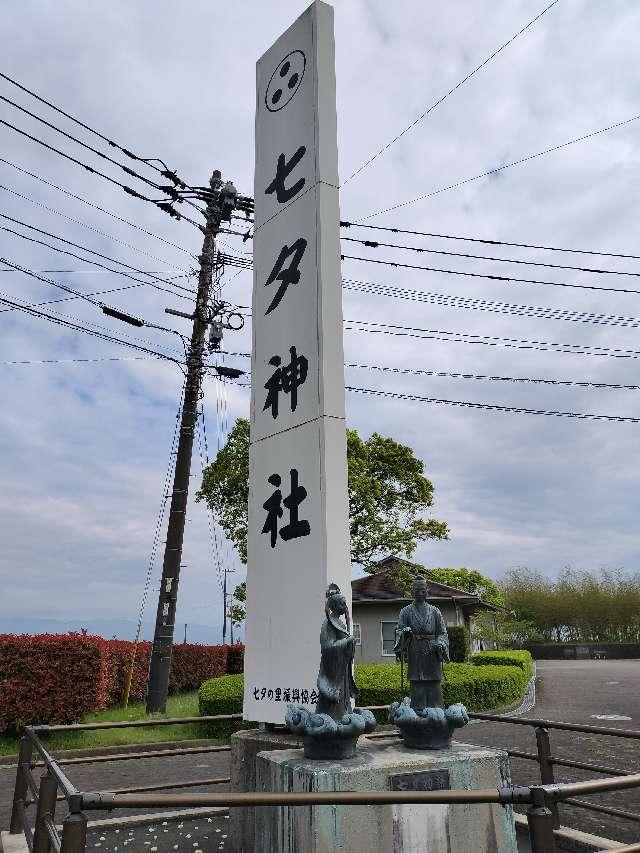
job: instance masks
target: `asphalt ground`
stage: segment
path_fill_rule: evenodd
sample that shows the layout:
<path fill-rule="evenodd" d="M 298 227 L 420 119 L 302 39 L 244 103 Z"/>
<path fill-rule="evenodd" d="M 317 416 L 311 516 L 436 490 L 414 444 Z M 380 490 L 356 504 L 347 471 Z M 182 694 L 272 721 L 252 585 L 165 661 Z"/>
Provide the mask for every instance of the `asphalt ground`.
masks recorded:
<path fill-rule="evenodd" d="M 536 706 L 527 716 L 581 724 L 640 730 L 640 661 L 539 661 Z M 102 827 L 90 832 L 88 849 L 106 853 L 128 851 L 214 853 L 225 849 L 227 819 L 223 814 L 210 818 L 202 817 L 178 821 L 157 821 L 150 826 L 115 829 Z M 68 776 L 81 790 L 108 790 L 121 787 L 229 776 L 229 753 L 211 753 L 165 759 L 153 758 L 101 764 L 76 765 L 67 768 Z M 550 731 L 552 755 L 631 771 L 640 771 L 640 741 L 604 736 Z M 457 733 L 458 741 L 535 752 L 535 736 L 532 728 L 506 723 L 478 722 Z M 640 840 L 640 824 L 570 806 L 561 806 L 561 824 L 627 843 Z M 8 828 L 16 766 L 8 759 L 3 759 L 0 768 L 0 828 Z M 590 796 L 589 801 L 640 813 L 640 790 Z M 527 784 L 539 780 L 536 763 L 517 759 L 511 759 L 513 784 Z M 595 773 L 556 767 L 556 781 L 577 781 L 597 777 Z M 626 717 L 630 719 L 595 719 L 596 715 Z M 217 785 L 209 790 L 224 791 L 229 786 Z M 194 793 L 205 788 L 189 788 Z M 132 813 L 118 810 L 118 815 Z"/>

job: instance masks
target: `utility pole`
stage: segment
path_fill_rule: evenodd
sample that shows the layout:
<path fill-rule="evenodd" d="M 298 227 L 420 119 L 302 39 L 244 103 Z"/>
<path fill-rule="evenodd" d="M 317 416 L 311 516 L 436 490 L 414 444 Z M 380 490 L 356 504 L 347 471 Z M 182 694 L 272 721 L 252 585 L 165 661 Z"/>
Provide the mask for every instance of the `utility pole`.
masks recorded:
<path fill-rule="evenodd" d="M 187 370 L 168 526 L 149 675 L 146 713 L 165 712 L 167 699 L 177 598 L 189 485 L 194 432 L 197 416 L 197 409 L 204 367 L 205 335 L 210 324 L 212 341 L 221 337 L 222 322 L 215 320 L 217 306 L 210 305 L 214 269 L 216 265 L 216 237 L 223 219 L 229 220 L 237 202 L 237 191 L 230 181 L 223 185 L 220 171 L 214 171 L 206 195 L 206 224 L 202 229 L 204 233 L 195 310 L 188 318 L 193 319 L 193 329 L 187 359 Z"/>
<path fill-rule="evenodd" d="M 223 645 L 227 644 L 226 643 L 227 625 L 227 569 L 226 564 L 224 570 L 223 593 Z"/>

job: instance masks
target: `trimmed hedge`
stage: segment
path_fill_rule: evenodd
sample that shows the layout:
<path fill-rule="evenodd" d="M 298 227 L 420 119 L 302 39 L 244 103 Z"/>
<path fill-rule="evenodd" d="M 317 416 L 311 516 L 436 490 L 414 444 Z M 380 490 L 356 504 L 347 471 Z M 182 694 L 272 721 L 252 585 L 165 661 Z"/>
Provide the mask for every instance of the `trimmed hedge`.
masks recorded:
<path fill-rule="evenodd" d="M 244 659 L 245 645 L 238 643 L 228 647 L 227 654 L 227 666 L 226 670 L 227 674 L 237 674 L 243 672 L 244 664 Z"/>
<path fill-rule="evenodd" d="M 469 653 L 469 632 L 465 626 L 447 626 L 447 631 L 449 639 L 449 653 L 451 662 L 462 663 L 466 661 Z"/>
<path fill-rule="evenodd" d="M 110 640 L 81 633 L 71 633 L 64 635 L 0 635 L 0 731 L 18 731 L 26 724 L 72 723 L 80 719 L 86 714 L 120 704 L 133 648 L 132 641 Z M 169 686 L 172 693 L 198 688 L 205 679 L 218 677 L 227 672 L 228 650 L 234 648 L 236 667 L 241 654 L 236 647 L 177 644 L 173 647 Z M 151 643 L 138 643 L 129 700 L 135 702 L 145 699 L 151 648 Z"/>
<path fill-rule="evenodd" d="M 528 680 L 531 676 L 533 671 L 531 653 L 527 650 L 504 650 L 500 651 L 488 651 L 475 653 L 471 655 L 469 659 L 471 664 L 478 665 L 487 665 L 516 666 L 522 669 L 527 675 Z"/>
<path fill-rule="evenodd" d="M 516 666 L 482 665 L 450 663 L 444 666 L 443 692 L 446 706 L 462 701 L 471 712 L 497 709 L 511 704 L 522 697 L 529 677 L 523 668 Z M 399 664 L 356 665 L 355 670 L 356 683 L 359 691 L 358 704 L 362 706 L 388 705 L 401 697 Z M 210 680 L 202 685 L 199 692 L 199 712 L 202 716 L 220 714 L 241 713 L 243 701 L 243 675 L 234 675 Z M 241 721 L 233 722 L 222 721 L 208 724 L 211 737 L 228 737 L 234 731 L 255 726 L 255 724 Z M 380 722 L 387 722 L 387 715 L 385 711 L 374 713 Z M 408 684 L 405 680 L 404 696 L 408 693 Z M 283 720 L 286 707 L 283 702 Z"/>
<path fill-rule="evenodd" d="M 75 632 L 67 635 L 0 635 L 0 731 L 16 731 L 28 723 L 54 723 L 67 724 L 77 720 L 87 713 L 107 708 L 109 696 L 109 651 L 105 639 Z"/>

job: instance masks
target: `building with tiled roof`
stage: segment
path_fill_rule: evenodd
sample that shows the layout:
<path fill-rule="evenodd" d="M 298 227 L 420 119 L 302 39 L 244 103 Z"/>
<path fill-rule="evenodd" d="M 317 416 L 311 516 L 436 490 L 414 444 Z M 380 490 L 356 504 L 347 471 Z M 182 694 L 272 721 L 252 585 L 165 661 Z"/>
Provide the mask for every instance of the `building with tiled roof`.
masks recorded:
<path fill-rule="evenodd" d="M 395 630 L 400 609 L 412 600 L 394 582 L 391 571 L 401 565 L 421 569 L 425 568 L 394 556 L 390 556 L 378 562 L 378 571 L 352 581 L 352 620 L 357 643 L 355 663 L 385 663 L 394 659 Z M 475 594 L 427 579 L 428 602 L 440 609 L 447 625 L 464 625 L 471 635 L 473 615 L 478 611 L 497 611 L 496 607 L 483 601 Z"/>

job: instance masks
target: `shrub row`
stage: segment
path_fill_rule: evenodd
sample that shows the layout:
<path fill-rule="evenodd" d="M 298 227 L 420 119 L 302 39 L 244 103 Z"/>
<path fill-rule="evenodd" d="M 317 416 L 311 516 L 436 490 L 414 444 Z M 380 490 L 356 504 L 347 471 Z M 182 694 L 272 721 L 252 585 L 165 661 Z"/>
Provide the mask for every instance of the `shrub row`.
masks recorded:
<path fill-rule="evenodd" d="M 128 641 L 108 640 L 83 633 L 72 633 L 65 635 L 0 635 L 0 731 L 17 731 L 27 724 L 70 723 L 78 720 L 88 713 L 99 711 L 121 702 L 134 644 Z M 215 646 L 180 644 L 173 648 L 169 687 L 171 693 L 199 687 L 205 679 L 224 675 L 230 662 L 236 668 L 243 655 L 243 647 Z M 140 643 L 137 648 L 130 695 L 130 701 L 144 700 L 151 650 L 151 643 Z"/>
<path fill-rule="evenodd" d="M 475 653 L 471 655 L 469 659 L 471 664 L 478 665 L 487 665 L 516 666 L 523 670 L 526 674 L 528 679 L 531 677 L 533 669 L 532 664 L 532 654 L 527 650 L 503 650 L 501 651 L 488 651 Z"/>
<path fill-rule="evenodd" d="M 496 709 L 509 705 L 521 698 L 529 678 L 524 669 L 519 666 L 482 665 L 449 663 L 444 666 L 443 692 L 446 706 L 462 701 L 470 711 L 480 711 Z M 404 692 L 400 688 L 400 665 L 393 663 L 388 664 L 356 665 L 355 670 L 356 683 L 359 691 L 358 704 L 364 707 L 389 704 L 409 692 L 406 680 Z M 211 715 L 241 713 L 243 701 L 243 675 L 228 675 L 208 680 L 201 687 L 199 693 L 199 711 L 202 716 Z M 209 724 L 209 732 L 211 737 L 227 737 L 234 731 L 254 725 L 246 722 L 221 721 Z M 386 712 L 375 712 L 379 721 L 386 722 Z"/>

